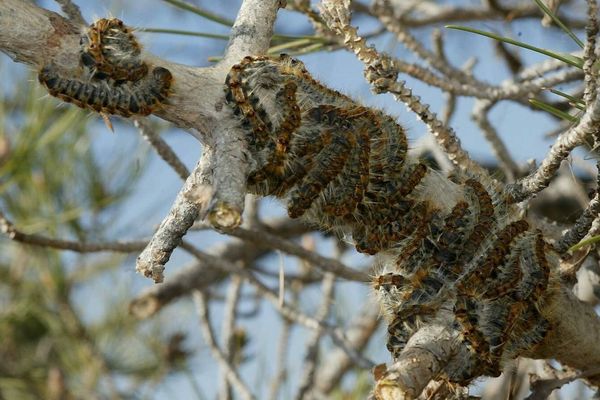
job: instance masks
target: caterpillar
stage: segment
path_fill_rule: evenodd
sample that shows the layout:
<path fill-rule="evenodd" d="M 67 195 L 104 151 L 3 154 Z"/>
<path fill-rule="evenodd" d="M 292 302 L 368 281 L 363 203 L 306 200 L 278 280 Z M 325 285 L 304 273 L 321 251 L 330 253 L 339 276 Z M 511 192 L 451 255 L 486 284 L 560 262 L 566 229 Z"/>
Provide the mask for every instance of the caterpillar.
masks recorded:
<path fill-rule="evenodd" d="M 225 101 L 245 132 L 254 167 L 248 177 L 247 186 L 251 193 L 280 198 L 286 205 L 290 217 L 304 219 L 325 229 L 341 234 L 351 234 L 357 251 L 377 255 L 378 271 L 374 276 L 373 287 L 388 323 L 388 350 L 397 358 L 416 330 L 443 317 L 454 320 L 453 328 L 466 362 L 456 363 L 445 371 L 446 380 L 465 385 L 480 375 L 498 375 L 504 363 L 541 343 L 550 326 L 540 312 L 555 279 L 546 258 L 555 256 L 539 231 L 534 229 L 493 190 L 466 174 L 447 178 L 408 156 L 408 143 L 405 130 L 392 118 L 377 110 L 363 106 L 346 96 L 321 84 L 312 77 L 300 61 L 283 55 L 277 58 L 248 56 L 231 68 L 224 85 Z"/>
<path fill-rule="evenodd" d="M 82 48 L 80 56 L 80 61 L 83 66 L 92 70 L 94 79 L 112 79 L 118 82 L 123 81 L 138 81 L 147 75 L 149 70 L 147 64 L 141 60 L 141 47 L 130 28 L 124 25 L 122 21 L 116 18 L 103 18 L 93 23 L 81 37 L 80 42 Z"/>
<path fill-rule="evenodd" d="M 138 81 L 125 83 L 118 85 L 112 85 L 104 81 L 86 81 L 62 77 L 59 73 L 55 65 L 51 64 L 42 68 L 38 76 L 39 82 L 46 87 L 50 94 L 62 100 L 100 113 L 115 114 L 125 117 L 129 117 L 133 115 L 148 115 L 155 111 L 166 102 L 172 83 L 172 75 L 168 69 L 161 67 L 155 67 L 147 77 Z"/>

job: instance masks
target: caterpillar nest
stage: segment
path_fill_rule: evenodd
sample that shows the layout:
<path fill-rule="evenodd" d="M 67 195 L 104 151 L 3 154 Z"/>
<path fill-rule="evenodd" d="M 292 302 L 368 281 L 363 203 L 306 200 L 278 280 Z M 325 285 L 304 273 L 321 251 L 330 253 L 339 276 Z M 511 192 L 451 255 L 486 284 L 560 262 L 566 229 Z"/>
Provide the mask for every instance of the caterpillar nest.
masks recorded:
<path fill-rule="evenodd" d="M 378 268 L 373 280 L 373 288 L 388 325 L 388 350 L 396 359 L 419 328 L 437 321 L 449 321 L 461 349 L 444 371 L 446 380 L 464 385 L 481 375 L 498 376 L 505 363 L 540 343 L 549 330 L 549 324 L 539 312 L 556 280 L 547 258 L 556 256 L 539 231 L 533 229 L 496 192 L 469 176 L 447 178 L 408 156 L 405 130 L 392 118 L 379 111 L 361 105 L 345 95 L 324 86 L 310 76 L 301 62 L 286 56 L 276 57 L 246 57 L 229 72 L 225 85 L 225 98 L 245 131 L 254 165 L 248 180 L 248 190 L 255 194 L 278 197 L 285 203 L 290 217 L 300 217 L 327 230 L 351 234 L 357 251 L 378 256 Z"/>

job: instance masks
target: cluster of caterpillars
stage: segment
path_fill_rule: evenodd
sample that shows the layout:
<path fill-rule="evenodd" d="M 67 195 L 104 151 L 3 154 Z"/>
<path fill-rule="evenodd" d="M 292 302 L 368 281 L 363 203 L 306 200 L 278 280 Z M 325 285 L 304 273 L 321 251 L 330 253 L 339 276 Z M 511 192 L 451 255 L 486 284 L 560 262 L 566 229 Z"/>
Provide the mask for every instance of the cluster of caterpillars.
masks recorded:
<path fill-rule="evenodd" d="M 540 312 L 552 277 L 547 258 L 552 252 L 539 231 L 533 229 L 509 207 L 493 189 L 468 176 L 442 177 L 423 163 L 408 157 L 405 131 L 395 120 L 379 111 L 362 106 L 348 97 L 324 86 L 311 77 L 300 61 L 286 57 L 246 57 L 231 69 L 225 84 L 226 100 L 245 129 L 254 164 L 248 179 L 249 190 L 260 195 L 273 195 L 283 199 L 292 218 L 301 217 L 326 229 L 351 234 L 358 251 L 379 256 L 380 268 L 372 283 L 389 324 L 388 348 L 395 359 L 417 329 L 436 320 L 443 313 L 451 316 L 456 335 L 467 361 L 445 372 L 447 380 L 464 384 L 481 375 L 498 376 L 504 363 L 539 344 L 548 332 L 549 324 Z M 448 196 L 451 200 L 441 201 L 433 196 Z"/>
<path fill-rule="evenodd" d="M 141 57 L 141 47 L 130 29 L 115 17 L 108 19 L 101 19 L 90 25 L 81 37 L 80 64 L 75 75 L 67 77 L 61 75 L 56 65 L 51 63 L 43 67 L 38 76 L 39 82 L 45 86 L 50 94 L 67 102 L 104 114 L 114 114 L 126 117 L 134 115 L 149 115 L 165 103 L 169 95 L 173 79 L 169 70 L 158 66 L 151 69 Z"/>

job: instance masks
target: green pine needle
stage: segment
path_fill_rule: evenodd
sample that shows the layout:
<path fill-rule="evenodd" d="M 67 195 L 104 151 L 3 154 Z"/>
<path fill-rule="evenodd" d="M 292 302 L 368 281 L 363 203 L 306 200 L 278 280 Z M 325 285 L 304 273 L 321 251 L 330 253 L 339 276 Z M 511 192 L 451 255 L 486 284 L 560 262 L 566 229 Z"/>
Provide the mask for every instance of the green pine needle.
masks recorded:
<path fill-rule="evenodd" d="M 218 23 L 222 25 L 230 27 L 233 26 L 233 21 L 219 16 L 215 14 L 195 6 L 183 1 L 179 0 L 162 0 L 178 8 L 191 12 L 211 21 Z"/>
<path fill-rule="evenodd" d="M 447 25 L 446 28 L 464 31 L 477 34 L 510 44 L 514 45 L 539 53 L 564 62 L 572 66 L 582 69 L 583 65 L 583 59 L 569 54 L 556 52 L 549 50 L 536 47 L 507 37 L 503 37 L 496 34 L 464 26 L 454 25 Z"/>
<path fill-rule="evenodd" d="M 544 102 L 534 98 L 528 100 L 533 106 L 550 113 L 561 119 L 568 120 L 566 121 L 574 122 L 578 121 L 578 118 L 556 108 Z"/>
<path fill-rule="evenodd" d="M 572 252 L 578 250 L 588 245 L 594 244 L 598 242 L 600 242 L 600 235 L 596 236 L 594 236 L 584 240 L 574 245 L 568 250 Z"/>
<path fill-rule="evenodd" d="M 149 33 L 153 33 L 168 34 L 188 36 L 202 37 L 211 39 L 224 40 L 229 40 L 229 36 L 225 35 L 202 32 L 198 32 L 181 30 L 173 29 L 151 28 L 136 28 L 137 31 Z"/>
<path fill-rule="evenodd" d="M 585 104 L 582 99 L 579 99 L 564 92 L 560 91 L 556 89 L 550 89 L 551 92 L 566 99 L 570 101 L 573 106 L 579 109 L 584 111 L 585 109 Z"/>

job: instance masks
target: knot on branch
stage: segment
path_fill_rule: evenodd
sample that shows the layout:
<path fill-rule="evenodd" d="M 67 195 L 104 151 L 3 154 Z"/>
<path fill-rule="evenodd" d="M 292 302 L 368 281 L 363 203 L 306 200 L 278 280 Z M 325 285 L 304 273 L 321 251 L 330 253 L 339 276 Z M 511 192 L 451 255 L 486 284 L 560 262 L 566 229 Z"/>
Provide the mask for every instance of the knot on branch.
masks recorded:
<path fill-rule="evenodd" d="M 387 55 L 383 55 L 371 63 L 369 63 L 365 69 L 365 78 L 372 84 L 374 93 L 379 94 L 388 92 L 391 84 L 397 81 L 399 73 L 398 69 L 394 67 L 392 60 Z"/>

